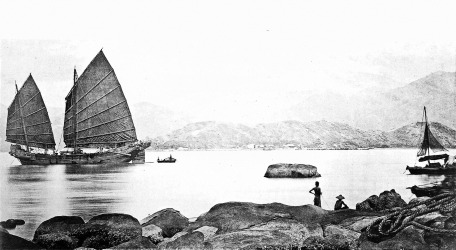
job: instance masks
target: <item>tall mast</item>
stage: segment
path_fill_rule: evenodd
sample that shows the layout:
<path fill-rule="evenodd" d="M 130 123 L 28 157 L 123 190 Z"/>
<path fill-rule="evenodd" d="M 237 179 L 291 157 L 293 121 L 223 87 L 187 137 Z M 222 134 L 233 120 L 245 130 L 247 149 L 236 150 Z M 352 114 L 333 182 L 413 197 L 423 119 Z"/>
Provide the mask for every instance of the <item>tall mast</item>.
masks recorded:
<path fill-rule="evenodd" d="M 428 130 L 429 130 L 428 120 L 427 117 L 426 108 L 424 105 L 424 109 L 425 125 L 425 129 Z M 429 131 L 425 131 L 428 132 L 424 134 L 428 137 L 426 139 L 428 140 L 426 141 L 430 142 L 429 133 Z M 428 142 L 428 147 L 427 150 L 429 156 L 430 153 L 430 146 Z"/>
<path fill-rule="evenodd" d="M 76 120 L 77 112 L 77 106 L 76 102 L 77 100 L 76 96 L 77 90 L 77 85 L 76 85 L 78 78 L 76 70 L 76 68 L 74 68 L 74 82 L 72 95 L 73 111 L 73 124 L 74 132 L 73 130 L 74 140 L 74 153 L 78 152 L 77 151 L 77 118 Z"/>
<path fill-rule="evenodd" d="M 23 116 L 22 112 L 22 108 L 20 98 L 19 91 L 16 83 L 15 83 L 17 99 L 18 103 L 19 109 L 21 120 L 22 127 L 24 135 L 25 141 L 27 152 L 30 152 L 28 144 L 28 140 L 26 130 Z"/>

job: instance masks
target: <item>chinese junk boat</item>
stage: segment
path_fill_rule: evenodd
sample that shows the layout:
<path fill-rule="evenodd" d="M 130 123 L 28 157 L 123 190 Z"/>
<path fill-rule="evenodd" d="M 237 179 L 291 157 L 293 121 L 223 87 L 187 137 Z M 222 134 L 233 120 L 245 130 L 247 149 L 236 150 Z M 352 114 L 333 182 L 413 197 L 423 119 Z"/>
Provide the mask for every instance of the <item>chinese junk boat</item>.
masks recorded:
<path fill-rule="evenodd" d="M 17 144 L 11 146 L 10 154 L 19 159 L 22 164 L 26 165 L 37 164 L 97 164 L 130 162 L 137 163 L 145 163 L 145 149 L 150 146 L 150 142 L 142 142 L 137 140 L 135 128 L 127 102 L 115 73 L 104 54 L 101 50 L 78 79 L 75 69 L 74 74 L 74 84 L 66 98 L 65 115 L 63 134 L 65 144 L 68 149 L 57 154 L 54 150 L 55 144 L 52 133 L 51 124 L 41 95 L 31 75 L 17 94 L 8 110 L 7 141 Z M 45 149 L 38 153 L 30 148 L 35 147 Z M 21 145 L 25 146 L 24 150 Z"/>
<path fill-rule="evenodd" d="M 424 107 L 424 115 L 425 123 L 423 139 L 420 146 L 417 156 L 419 162 L 425 162 L 426 165 L 424 167 L 420 166 L 415 166 L 413 167 L 407 166 L 407 170 L 412 174 L 436 174 L 440 175 L 445 174 L 456 174 L 456 165 L 454 162 L 454 156 L 450 156 L 447 152 L 448 151 L 434 136 L 431 131 L 427 118 L 426 107 Z M 434 152 L 431 155 L 431 149 Z"/>

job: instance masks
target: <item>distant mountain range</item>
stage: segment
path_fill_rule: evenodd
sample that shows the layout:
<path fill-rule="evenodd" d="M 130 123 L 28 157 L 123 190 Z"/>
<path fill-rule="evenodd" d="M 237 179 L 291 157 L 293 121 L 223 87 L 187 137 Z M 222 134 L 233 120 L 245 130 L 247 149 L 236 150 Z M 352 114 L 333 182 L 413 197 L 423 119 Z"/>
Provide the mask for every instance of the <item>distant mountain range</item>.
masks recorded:
<path fill-rule="evenodd" d="M 360 88 L 358 93 L 349 95 L 332 91 L 294 93 L 294 98 L 301 100 L 298 104 L 286 107 L 277 113 L 277 117 L 289 121 L 259 124 L 255 126 L 214 122 L 198 122 L 189 114 L 179 113 L 160 106 L 148 103 L 134 103 L 130 105 L 138 137 L 152 139 L 156 145 L 169 146 L 181 145 L 193 148 L 228 148 L 237 147 L 251 143 L 279 145 L 285 143 L 296 143 L 311 147 L 317 146 L 334 147 L 387 147 L 415 147 L 420 134 L 416 121 L 421 121 L 423 105 L 427 107 L 429 120 L 435 123 L 436 134 L 446 146 L 454 146 L 455 134 L 452 128 L 456 128 L 456 94 L 455 72 L 436 72 L 399 88 L 391 89 L 390 86 L 383 88 Z M 62 148 L 64 144 L 61 138 L 63 122 L 63 102 L 61 107 L 48 107 L 56 142 Z M 5 143 L 5 134 L 7 110 L 6 105 L 0 105 L 0 151 L 9 151 L 9 143 Z M 358 86 L 364 86 L 361 82 Z"/>
<path fill-rule="evenodd" d="M 456 128 L 456 84 L 454 72 L 436 72 L 420 79 L 398 88 L 384 90 L 374 89 L 362 89 L 358 93 L 349 95 L 332 91 L 302 93 L 301 97 L 302 101 L 285 111 L 289 120 L 312 121 L 320 120 L 324 119 L 329 121 L 346 123 L 352 126 L 366 130 L 375 129 L 388 131 L 418 120 L 422 117 L 422 112 L 423 106 L 427 106 L 429 119 L 434 122 L 438 122 Z"/>
<path fill-rule="evenodd" d="M 174 131 L 168 136 L 153 139 L 154 148 L 175 148 L 204 149 L 239 148 L 243 148 L 250 144 L 261 145 L 275 148 L 290 144 L 304 148 L 349 149 L 376 147 L 418 147 L 424 124 L 420 122 L 413 123 L 392 131 L 367 130 L 367 131 L 354 128 L 346 124 L 334 122 L 322 121 L 311 122 L 289 121 L 274 123 L 261 124 L 251 127 L 239 124 L 221 123 L 210 121 L 189 124 L 182 128 Z M 439 123 L 431 123 L 431 130 L 440 142 L 445 146 L 451 148 L 456 146 L 456 130 Z"/>

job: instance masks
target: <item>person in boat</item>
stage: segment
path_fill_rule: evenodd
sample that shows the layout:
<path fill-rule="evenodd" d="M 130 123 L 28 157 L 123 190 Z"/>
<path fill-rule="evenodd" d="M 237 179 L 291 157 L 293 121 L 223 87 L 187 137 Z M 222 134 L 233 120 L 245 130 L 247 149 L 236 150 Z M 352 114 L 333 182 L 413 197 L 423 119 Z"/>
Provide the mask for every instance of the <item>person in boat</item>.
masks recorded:
<path fill-rule="evenodd" d="M 315 183 L 315 187 L 308 192 L 314 194 L 314 205 L 317 206 L 321 207 L 321 197 L 322 193 L 320 187 L 319 188 L 319 183 L 317 180 Z"/>
<path fill-rule="evenodd" d="M 350 208 L 343 202 L 344 197 L 342 195 L 338 195 L 336 198 L 338 199 L 335 204 L 334 209 L 335 210 L 339 210 L 346 209 Z"/>
<path fill-rule="evenodd" d="M 169 158 L 170 160 L 173 159 L 171 153 Z"/>

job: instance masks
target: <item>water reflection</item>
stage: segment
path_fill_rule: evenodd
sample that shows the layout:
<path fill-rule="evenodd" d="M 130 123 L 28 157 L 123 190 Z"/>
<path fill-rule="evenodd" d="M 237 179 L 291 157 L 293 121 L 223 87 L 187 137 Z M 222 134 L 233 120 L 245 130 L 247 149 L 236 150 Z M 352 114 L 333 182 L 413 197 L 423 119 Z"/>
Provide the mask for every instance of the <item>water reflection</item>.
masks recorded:
<path fill-rule="evenodd" d="M 121 204 L 128 202 L 118 192 L 124 188 L 125 182 L 122 177 L 124 173 L 129 171 L 128 167 L 133 165 L 113 165 L 109 166 L 83 165 L 63 165 L 29 166 L 18 165 L 7 168 L 7 185 L 2 185 L 2 191 L 1 200 L 2 204 L 8 204 L 7 208 L 2 205 L 1 218 L 21 218 L 27 222 L 25 226 L 18 227 L 10 233 L 31 238 L 37 226 L 45 220 L 58 215 L 76 215 L 88 219 L 97 214 L 112 212 Z"/>

